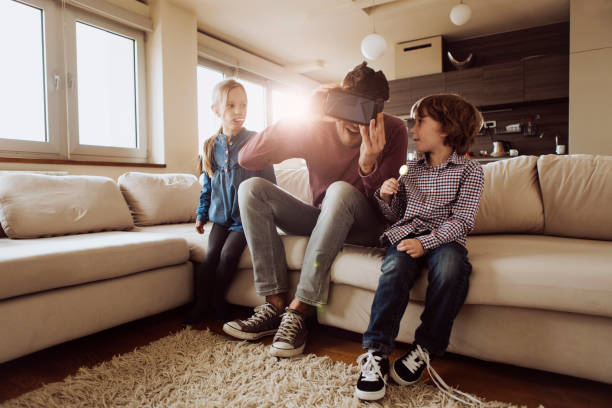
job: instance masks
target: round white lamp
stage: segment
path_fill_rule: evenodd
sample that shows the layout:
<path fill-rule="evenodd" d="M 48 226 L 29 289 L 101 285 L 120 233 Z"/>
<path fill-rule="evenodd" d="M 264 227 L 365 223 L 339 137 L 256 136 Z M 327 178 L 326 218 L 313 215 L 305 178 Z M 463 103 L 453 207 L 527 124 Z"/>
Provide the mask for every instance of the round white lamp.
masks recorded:
<path fill-rule="evenodd" d="M 454 24 L 459 26 L 464 24 L 470 19 L 471 15 L 471 8 L 467 5 L 462 3 L 455 6 L 451 9 L 450 15 L 450 19 Z"/>
<path fill-rule="evenodd" d="M 386 52 L 387 48 L 387 44 L 384 38 L 380 35 L 375 33 L 371 33 L 364 37 L 361 43 L 361 51 L 363 56 L 367 59 L 371 60 L 375 60 L 382 56 Z"/>

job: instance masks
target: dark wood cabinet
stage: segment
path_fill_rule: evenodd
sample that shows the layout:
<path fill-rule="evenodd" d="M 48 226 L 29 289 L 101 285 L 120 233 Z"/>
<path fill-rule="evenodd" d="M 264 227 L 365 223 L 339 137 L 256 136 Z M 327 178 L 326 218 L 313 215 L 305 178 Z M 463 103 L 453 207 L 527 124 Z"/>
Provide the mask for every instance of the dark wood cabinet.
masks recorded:
<path fill-rule="evenodd" d="M 494 64 L 483 67 L 482 86 L 482 101 L 481 105 L 495 105 L 522 102 L 524 85 L 523 78 L 523 64 L 518 60 L 517 62 Z"/>
<path fill-rule="evenodd" d="M 565 98 L 569 96 L 569 55 L 555 55 L 551 56 L 543 56 L 524 60 L 524 101 L 533 101 L 550 99 Z"/>
<path fill-rule="evenodd" d="M 483 68 L 475 68 L 456 71 L 452 71 L 445 73 L 445 92 L 450 93 L 459 94 L 469 101 L 478 106 L 482 105 L 484 101 L 483 96 L 482 78 L 483 72 Z"/>
<path fill-rule="evenodd" d="M 523 102 L 544 101 L 565 98 L 569 97 L 569 55 L 552 55 L 529 58 L 522 61 L 516 61 L 486 65 L 481 67 L 402 79 L 390 81 L 390 99 L 386 106 L 385 111 L 397 115 L 407 115 L 413 103 L 423 96 L 444 92 L 449 93 L 457 93 L 479 107 L 514 104 Z"/>
<path fill-rule="evenodd" d="M 443 93 L 445 90 L 445 78 L 443 73 L 437 74 L 427 75 L 390 81 L 390 97 L 388 101 L 385 105 L 385 112 L 399 116 L 409 114 L 412 106 L 417 100 L 425 96 L 438 93 Z"/>

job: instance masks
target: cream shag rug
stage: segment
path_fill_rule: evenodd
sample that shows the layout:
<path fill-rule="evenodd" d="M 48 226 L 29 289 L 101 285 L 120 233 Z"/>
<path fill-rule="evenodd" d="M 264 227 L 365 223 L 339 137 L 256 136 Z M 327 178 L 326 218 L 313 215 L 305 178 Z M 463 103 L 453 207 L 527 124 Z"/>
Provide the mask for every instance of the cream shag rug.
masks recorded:
<path fill-rule="evenodd" d="M 50 384 L 1 405 L 8 407 L 186 407 L 428 407 L 462 407 L 433 386 L 422 381 L 411 387 L 390 386 L 384 399 L 376 403 L 363 403 L 353 396 L 359 369 L 355 366 L 311 354 L 291 359 L 279 359 L 269 356 L 267 347 L 261 344 L 235 341 L 209 331 L 199 331 L 188 328 L 129 353 L 118 356 L 93 368 L 81 368 L 75 375 L 67 377 L 64 381 Z M 510 407 L 514 405 L 498 402 L 486 402 L 485 407 Z"/>

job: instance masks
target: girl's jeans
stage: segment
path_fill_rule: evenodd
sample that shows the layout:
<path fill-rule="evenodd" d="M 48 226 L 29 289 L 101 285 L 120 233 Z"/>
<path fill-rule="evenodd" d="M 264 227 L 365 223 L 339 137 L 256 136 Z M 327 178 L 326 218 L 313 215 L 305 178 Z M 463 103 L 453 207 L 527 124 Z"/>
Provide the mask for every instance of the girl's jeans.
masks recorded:
<path fill-rule="evenodd" d="M 378 285 L 372 305 L 369 326 L 363 337 L 363 348 L 372 349 L 390 355 L 394 348 L 394 343 L 399 331 L 400 322 L 409 301 L 409 293 L 424 266 L 428 267 L 428 284 L 424 310 L 421 316 L 421 323 L 415 334 L 415 343 L 427 349 L 432 356 L 439 356 L 443 354 L 448 345 L 453 322 L 465 300 L 469 285 L 469 277 L 472 267 L 467 258 L 467 250 L 461 245 L 455 242 L 451 242 L 439 246 L 419 258 L 414 259 L 405 252 L 398 251 L 394 245 L 387 248 Z"/>
<path fill-rule="evenodd" d="M 310 237 L 305 252 L 299 282 L 295 296 L 299 301 L 315 306 L 327 304 L 331 264 L 345 242 L 361 245 L 379 246 L 378 238 L 383 231 L 384 222 L 362 193 L 350 184 L 342 181 L 332 183 L 328 188 L 320 209 L 307 204 L 265 179 L 254 177 L 241 182 L 239 189 L 239 201 L 241 217 L 246 237 L 252 256 L 256 292 L 260 297 L 288 292 L 289 288 L 285 250 L 276 226 L 288 234 L 306 236 Z"/>

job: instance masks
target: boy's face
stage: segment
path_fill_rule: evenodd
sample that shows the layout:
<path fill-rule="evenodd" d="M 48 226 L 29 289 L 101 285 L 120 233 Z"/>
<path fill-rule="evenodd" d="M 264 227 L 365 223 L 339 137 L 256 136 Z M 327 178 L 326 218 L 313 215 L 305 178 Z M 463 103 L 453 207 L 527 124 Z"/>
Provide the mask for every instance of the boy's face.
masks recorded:
<path fill-rule="evenodd" d="M 428 116 L 425 111 L 423 116 L 419 116 L 418 112 L 415 116 L 415 124 L 410 130 L 418 152 L 426 153 L 435 152 L 445 147 L 444 140 L 447 135 L 441 128 L 441 124 L 429 116 Z"/>

